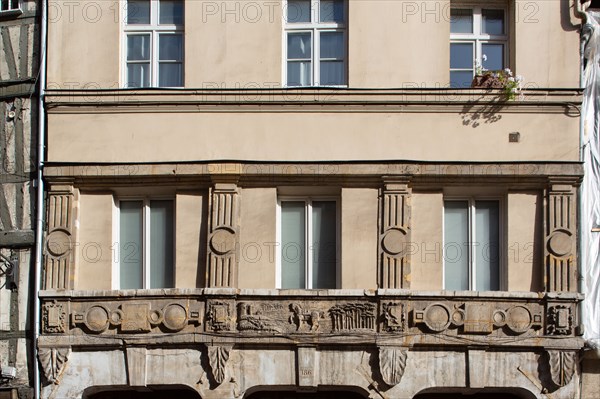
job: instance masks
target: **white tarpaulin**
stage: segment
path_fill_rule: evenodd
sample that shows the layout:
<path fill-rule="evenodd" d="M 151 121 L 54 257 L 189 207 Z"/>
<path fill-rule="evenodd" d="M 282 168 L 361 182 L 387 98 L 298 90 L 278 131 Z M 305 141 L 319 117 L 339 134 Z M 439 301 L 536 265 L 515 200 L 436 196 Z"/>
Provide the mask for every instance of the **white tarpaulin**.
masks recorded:
<path fill-rule="evenodd" d="M 581 192 L 582 196 L 581 209 L 581 270 L 583 277 L 583 290 L 585 294 L 583 323 L 584 327 L 584 338 L 589 345 L 600 349 L 600 197 L 600 12 L 588 12 L 588 22 L 584 25 L 582 34 L 585 42 L 584 59 L 585 57 L 584 80 L 585 90 L 582 111 L 583 122 L 582 147 L 585 174 Z"/>

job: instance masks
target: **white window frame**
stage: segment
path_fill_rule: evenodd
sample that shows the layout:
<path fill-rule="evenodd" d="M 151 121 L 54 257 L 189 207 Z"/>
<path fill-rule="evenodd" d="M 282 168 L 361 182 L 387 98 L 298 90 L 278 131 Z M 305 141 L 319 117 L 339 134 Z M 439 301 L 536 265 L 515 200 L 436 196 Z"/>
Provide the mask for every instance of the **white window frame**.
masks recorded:
<path fill-rule="evenodd" d="M 442 271 L 442 277 L 443 289 L 446 290 L 446 245 L 445 228 L 446 202 L 449 201 L 463 202 L 467 200 L 469 209 L 468 215 L 469 219 L 468 226 L 469 248 L 468 256 L 469 258 L 469 291 L 480 291 L 476 286 L 476 266 L 474 252 L 476 232 L 476 224 L 475 220 L 476 214 L 476 207 L 475 205 L 477 201 L 497 201 L 498 203 L 498 270 L 498 291 L 504 291 L 507 289 L 506 274 L 507 265 L 506 267 L 507 258 L 505 253 L 506 249 L 505 229 L 506 199 L 502 196 L 444 196 L 443 201 L 442 224 L 442 260 L 443 264 Z"/>
<path fill-rule="evenodd" d="M 339 197 L 323 196 L 278 196 L 276 215 L 276 235 L 278 244 L 275 249 L 276 253 L 276 289 L 282 289 L 282 261 L 281 256 L 282 246 L 281 233 L 282 235 L 281 212 L 281 206 L 282 202 L 305 202 L 305 241 L 307 244 L 305 250 L 305 289 L 320 289 L 312 287 L 313 283 L 312 275 L 313 263 L 313 249 L 311 244 L 312 240 L 312 203 L 324 201 L 331 202 L 335 202 L 336 208 L 336 285 L 336 289 L 341 288 L 341 237 L 340 233 L 341 229 L 341 213 Z"/>
<path fill-rule="evenodd" d="M 474 55 L 471 69 L 451 68 L 448 71 L 467 71 L 472 69 L 474 78 L 476 71 L 478 65 L 483 66 L 482 51 L 482 45 L 490 43 L 493 44 L 503 44 L 504 51 L 503 54 L 503 64 L 502 69 L 508 68 L 509 62 L 509 57 L 510 53 L 509 46 L 510 45 L 509 34 L 510 29 L 508 8 L 505 3 L 493 2 L 481 4 L 465 3 L 456 3 L 452 2 L 451 9 L 470 9 L 473 13 L 473 33 L 450 33 L 450 44 L 457 43 L 471 43 L 474 48 Z M 489 10 L 502 10 L 504 13 L 504 35 L 496 35 L 484 34 L 482 31 L 482 9 Z"/>
<path fill-rule="evenodd" d="M 121 19 L 122 31 L 121 40 L 121 86 L 124 88 L 134 88 L 138 89 L 143 87 L 128 87 L 127 52 L 127 36 L 136 34 L 141 35 L 145 34 L 150 35 L 151 46 L 150 55 L 150 80 L 148 88 L 153 88 L 164 87 L 159 85 L 159 36 L 166 34 L 181 34 L 182 42 L 182 79 L 181 86 L 173 86 L 177 88 L 185 87 L 185 36 L 184 32 L 185 20 L 185 1 L 182 0 L 184 17 L 183 25 L 159 24 L 159 6 L 160 0 L 150 0 L 150 24 L 127 24 L 128 8 L 128 0 L 121 0 L 124 5 L 120 8 L 124 11 Z"/>
<path fill-rule="evenodd" d="M 283 25 L 284 25 L 282 42 L 283 46 L 283 63 L 282 67 L 283 87 L 290 87 L 294 88 L 303 87 L 348 87 L 348 31 L 347 27 L 348 23 L 348 16 L 349 0 L 344 0 L 344 23 L 328 22 L 320 23 L 320 0 L 311 0 L 311 22 L 288 22 L 286 13 L 288 9 L 288 1 L 284 0 L 283 11 Z M 325 32 L 343 32 L 344 36 L 344 66 L 345 82 L 341 85 L 324 85 L 320 84 L 320 33 Z M 288 85 L 287 71 L 288 65 L 287 49 L 288 41 L 288 33 L 311 33 L 311 55 L 312 77 L 311 84 L 307 86 L 292 86 Z"/>
<path fill-rule="evenodd" d="M 4 16 L 17 15 L 22 13 L 22 0 L 0 0 L 0 16 Z M 16 8 L 14 5 L 16 2 Z"/>
<path fill-rule="evenodd" d="M 176 232 L 176 202 L 174 197 L 170 196 L 153 196 L 149 197 L 145 196 L 130 196 L 115 198 L 113 202 L 113 213 L 112 234 L 113 238 L 112 253 L 113 258 L 112 277 L 112 287 L 117 290 L 121 289 L 120 274 L 121 269 L 120 264 L 120 253 L 121 249 L 120 230 L 120 216 L 121 202 L 143 201 L 142 236 L 143 245 L 142 256 L 142 289 L 150 289 L 150 247 L 149 243 L 151 226 L 149 222 L 150 218 L 150 202 L 155 200 L 162 201 L 171 201 L 173 205 L 173 223 L 172 227 L 173 243 L 173 285 L 176 286 L 175 275 L 176 277 L 175 256 Z"/>

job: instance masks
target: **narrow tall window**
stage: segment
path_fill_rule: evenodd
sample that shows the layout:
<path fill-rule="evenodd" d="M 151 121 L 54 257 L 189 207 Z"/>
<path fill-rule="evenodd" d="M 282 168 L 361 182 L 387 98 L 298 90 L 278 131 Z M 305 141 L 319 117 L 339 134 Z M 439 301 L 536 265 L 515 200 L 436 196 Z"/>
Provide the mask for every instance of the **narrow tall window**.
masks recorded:
<path fill-rule="evenodd" d="M 119 289 L 172 288 L 174 284 L 174 272 L 173 263 L 174 257 L 173 220 L 173 201 L 169 200 L 121 200 L 119 204 L 119 235 L 118 239 L 119 257 Z"/>
<path fill-rule="evenodd" d="M 508 64 L 508 38 L 506 8 L 490 8 L 459 6 L 453 6 L 451 13 L 450 26 L 451 30 L 450 39 L 450 85 L 455 88 L 470 87 L 478 65 L 489 71 L 505 69 Z"/>
<path fill-rule="evenodd" d="M 279 287 L 286 289 L 310 289 L 325 288 L 334 289 L 337 285 L 337 219 L 337 201 L 315 200 L 305 199 L 303 200 L 286 200 L 280 202 L 280 280 Z"/>
<path fill-rule="evenodd" d="M 347 85 L 347 58 L 346 27 L 347 13 L 345 0 L 288 0 L 284 8 L 285 24 L 285 51 L 286 55 L 285 76 L 285 82 L 288 87 L 301 86 L 342 86 Z"/>
<path fill-rule="evenodd" d="M 444 202 L 444 289 L 449 290 L 464 290 L 491 291 L 500 289 L 500 227 L 499 218 L 500 211 L 499 200 L 481 200 L 469 199 L 467 200 L 448 200 Z"/>
<path fill-rule="evenodd" d="M 124 79 L 126 87 L 182 87 L 184 82 L 184 68 L 183 64 L 184 56 L 183 38 L 184 18 L 184 11 L 183 0 L 127 0 L 127 14 L 125 26 L 125 54 Z"/>

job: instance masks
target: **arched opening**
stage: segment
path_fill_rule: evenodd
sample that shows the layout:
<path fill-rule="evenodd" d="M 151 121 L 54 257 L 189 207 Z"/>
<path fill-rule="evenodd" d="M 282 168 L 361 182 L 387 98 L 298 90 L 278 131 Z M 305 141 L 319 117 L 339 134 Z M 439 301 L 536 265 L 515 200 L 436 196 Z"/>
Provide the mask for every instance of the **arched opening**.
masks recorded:
<path fill-rule="evenodd" d="M 341 399 L 339 398 L 348 399 L 365 399 L 365 396 L 364 396 L 352 391 L 328 390 L 313 392 L 278 391 L 263 391 L 255 392 L 244 398 L 247 399 Z"/>
<path fill-rule="evenodd" d="M 112 386 L 104 387 L 91 387 L 86 389 L 83 394 L 83 399 L 162 399 L 166 398 L 189 399 L 201 399 L 200 395 L 191 388 L 181 385 L 173 385 L 169 386 L 127 387 L 116 387 Z"/>
<path fill-rule="evenodd" d="M 496 388 L 486 389 L 448 389 L 437 388 L 425 390 L 412 398 L 414 399 L 528 399 L 535 398 L 531 393 L 520 388 L 512 388 L 500 389 Z"/>

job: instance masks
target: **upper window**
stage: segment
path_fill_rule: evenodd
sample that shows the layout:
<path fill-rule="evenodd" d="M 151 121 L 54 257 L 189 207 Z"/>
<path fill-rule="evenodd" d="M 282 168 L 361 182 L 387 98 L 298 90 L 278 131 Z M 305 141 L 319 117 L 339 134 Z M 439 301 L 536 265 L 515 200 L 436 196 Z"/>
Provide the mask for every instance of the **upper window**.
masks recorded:
<path fill-rule="evenodd" d="M 338 248 L 338 221 L 337 200 L 302 198 L 298 199 L 280 200 L 279 205 L 279 239 L 280 245 L 278 267 L 278 288 L 289 289 L 333 289 L 337 288 Z"/>
<path fill-rule="evenodd" d="M 345 0 L 288 0 L 284 9 L 285 17 L 285 37 L 284 37 L 286 60 L 284 70 L 285 80 L 287 87 L 302 86 L 342 86 L 347 85 L 347 62 L 346 27 L 347 13 Z"/>
<path fill-rule="evenodd" d="M 507 67 L 508 49 L 508 42 L 506 8 L 489 8 L 458 6 L 451 9 L 450 62 L 450 85 L 457 88 L 470 86 L 478 66 L 487 70 L 501 70 Z"/>
<path fill-rule="evenodd" d="M 116 288 L 125 289 L 174 288 L 174 219 L 173 200 L 167 200 L 140 199 L 141 200 L 120 200 L 118 206 L 118 224 L 116 241 L 118 245 L 118 255 L 114 261 L 118 261 L 118 269 L 114 276 L 119 279 L 115 282 Z"/>
<path fill-rule="evenodd" d="M 0 15 L 11 14 L 16 14 L 21 13 L 20 2 L 20 0 L 0 0 Z"/>
<path fill-rule="evenodd" d="M 184 80 L 184 50 L 183 35 L 184 19 L 183 0 L 127 0 L 127 14 L 125 23 L 124 48 L 124 81 L 126 87 L 182 87 Z"/>
<path fill-rule="evenodd" d="M 465 290 L 492 291 L 500 289 L 500 200 L 494 200 L 469 198 L 457 200 L 445 200 L 444 208 L 444 290 Z"/>

